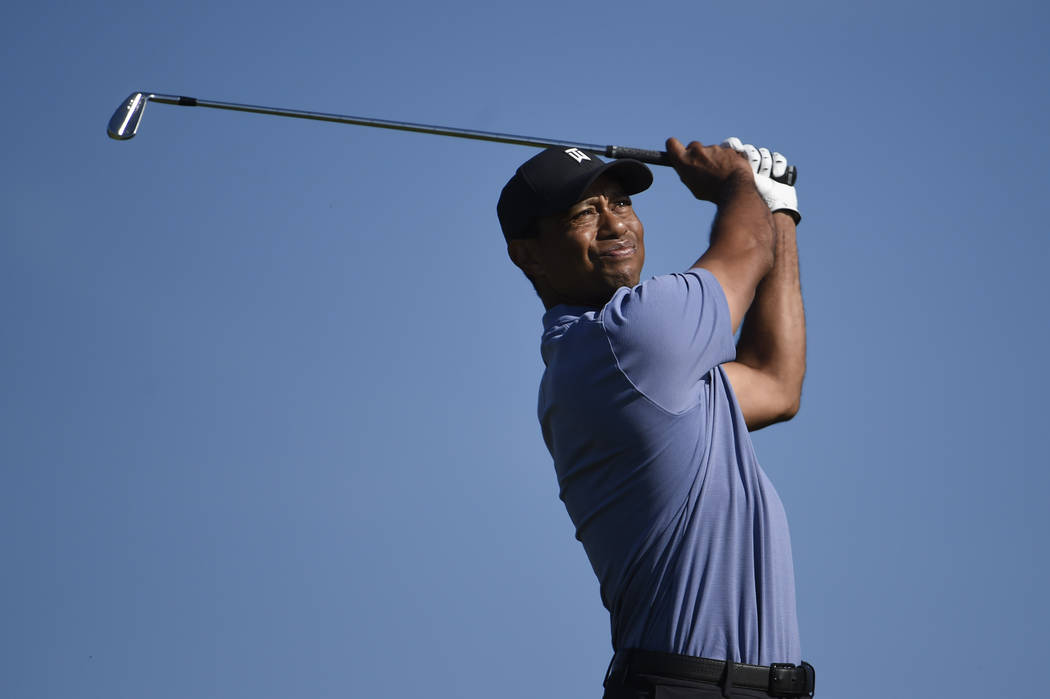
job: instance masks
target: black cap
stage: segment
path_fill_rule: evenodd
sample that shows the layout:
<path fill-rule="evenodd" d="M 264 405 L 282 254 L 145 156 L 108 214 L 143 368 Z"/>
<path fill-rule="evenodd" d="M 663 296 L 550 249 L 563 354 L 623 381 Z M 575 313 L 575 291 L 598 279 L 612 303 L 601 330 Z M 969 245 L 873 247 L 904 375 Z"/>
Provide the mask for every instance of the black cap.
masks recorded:
<path fill-rule="evenodd" d="M 653 176 L 648 167 L 639 161 L 624 159 L 606 163 L 595 154 L 575 148 L 550 147 L 521 165 L 502 190 L 497 206 L 497 213 L 506 241 L 534 236 L 532 221 L 566 210 L 580 199 L 589 186 L 603 174 L 608 173 L 619 181 L 627 194 L 635 194 L 645 190 L 652 184 Z"/>

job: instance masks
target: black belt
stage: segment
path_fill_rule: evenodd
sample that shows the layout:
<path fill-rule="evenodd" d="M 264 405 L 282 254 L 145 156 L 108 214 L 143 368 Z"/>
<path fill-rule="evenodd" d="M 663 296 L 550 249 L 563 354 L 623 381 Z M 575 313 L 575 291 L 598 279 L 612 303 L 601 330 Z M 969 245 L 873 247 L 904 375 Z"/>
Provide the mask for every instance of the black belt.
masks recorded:
<path fill-rule="evenodd" d="M 728 689 L 734 686 L 762 690 L 774 697 L 813 697 L 815 678 L 814 667 L 804 661 L 799 667 L 789 663 L 777 663 L 767 666 L 734 663 L 691 656 L 633 649 L 615 653 L 606 675 L 605 686 L 609 686 L 610 680 L 622 683 L 627 676 L 653 675 L 685 680 L 717 683 Z"/>

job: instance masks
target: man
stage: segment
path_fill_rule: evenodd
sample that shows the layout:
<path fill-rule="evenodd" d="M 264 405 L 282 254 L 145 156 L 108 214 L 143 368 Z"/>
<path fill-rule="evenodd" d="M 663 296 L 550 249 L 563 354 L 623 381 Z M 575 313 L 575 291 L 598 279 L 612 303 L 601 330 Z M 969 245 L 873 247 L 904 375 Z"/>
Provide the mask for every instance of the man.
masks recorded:
<path fill-rule="evenodd" d="M 527 275 L 545 306 L 541 351 L 546 367 L 541 383 L 538 412 L 544 438 L 553 458 L 563 500 L 601 586 L 602 601 L 610 613 L 614 656 L 605 680 L 605 697 L 725 697 L 812 696 L 813 668 L 802 661 L 796 618 L 793 569 L 786 517 L 779 498 L 757 462 L 748 431 L 791 418 L 798 410 L 805 364 L 805 336 L 795 237 L 798 214 L 795 189 L 771 179 L 787 167 L 783 156 L 730 139 L 721 147 L 666 141 L 672 166 L 694 197 L 718 205 L 707 249 L 687 272 L 639 281 L 644 260 L 644 231 L 629 197 L 650 187 L 653 175 L 643 163 L 623 160 L 607 163 L 577 149 L 547 149 L 521 166 L 502 191 L 497 210 L 512 261 Z M 738 344 L 732 338 L 743 322 Z"/>

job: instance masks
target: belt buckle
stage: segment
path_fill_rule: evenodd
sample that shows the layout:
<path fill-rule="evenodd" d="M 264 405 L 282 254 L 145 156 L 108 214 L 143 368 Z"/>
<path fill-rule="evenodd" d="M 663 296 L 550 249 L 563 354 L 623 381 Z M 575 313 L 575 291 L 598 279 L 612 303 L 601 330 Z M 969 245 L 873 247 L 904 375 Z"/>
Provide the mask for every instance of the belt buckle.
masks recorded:
<path fill-rule="evenodd" d="M 813 667 L 809 663 L 803 662 L 801 666 L 797 666 L 792 663 L 771 663 L 769 674 L 769 694 L 776 697 L 790 697 L 794 696 L 809 697 L 814 697 L 815 674 Z"/>

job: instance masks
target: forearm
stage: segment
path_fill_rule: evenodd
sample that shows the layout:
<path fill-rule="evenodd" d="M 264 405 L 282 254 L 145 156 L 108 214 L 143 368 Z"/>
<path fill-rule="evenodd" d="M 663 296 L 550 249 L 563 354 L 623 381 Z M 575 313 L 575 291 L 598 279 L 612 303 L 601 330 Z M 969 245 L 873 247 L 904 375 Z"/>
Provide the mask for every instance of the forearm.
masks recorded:
<path fill-rule="evenodd" d="M 786 213 L 773 214 L 775 233 L 775 258 L 772 268 L 757 286 L 754 300 L 744 322 L 737 348 L 736 361 L 767 376 L 779 394 L 777 398 L 783 408 L 781 419 L 789 419 L 798 411 L 806 365 L 806 340 L 804 310 L 801 291 L 795 221 Z"/>
<path fill-rule="evenodd" d="M 754 185 L 752 178 L 748 174 L 726 182 L 711 229 L 710 247 L 726 246 L 736 250 L 751 251 L 759 260 L 754 266 L 755 284 L 770 272 L 775 258 L 775 234 L 772 216 Z"/>
<path fill-rule="evenodd" d="M 759 282 L 771 273 L 775 258 L 775 235 L 772 216 L 755 188 L 750 174 L 726 183 L 719 198 L 717 211 L 711 231 L 709 248 L 694 266 L 704 267 L 713 273 L 721 284 L 729 302 L 734 332 L 753 302 Z"/>

